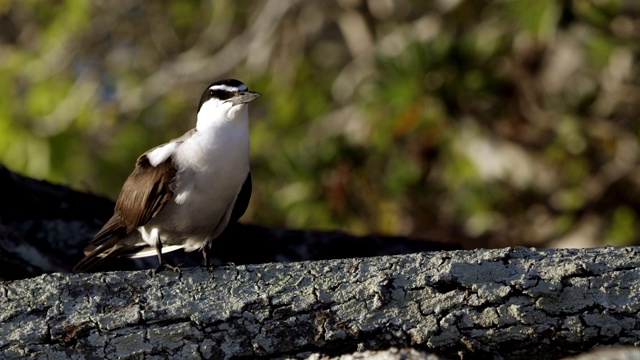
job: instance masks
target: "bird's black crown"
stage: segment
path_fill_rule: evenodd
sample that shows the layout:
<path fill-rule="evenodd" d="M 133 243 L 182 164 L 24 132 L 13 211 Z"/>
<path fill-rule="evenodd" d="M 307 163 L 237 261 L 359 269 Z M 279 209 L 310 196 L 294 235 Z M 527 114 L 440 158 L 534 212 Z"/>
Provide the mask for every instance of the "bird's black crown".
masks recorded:
<path fill-rule="evenodd" d="M 217 81 L 209 85 L 205 90 L 202 95 L 199 103 L 198 110 L 200 109 L 205 102 L 213 98 L 222 100 L 226 100 L 236 95 L 240 92 L 249 90 L 245 84 L 238 80 L 234 79 L 225 79 L 223 80 Z"/>

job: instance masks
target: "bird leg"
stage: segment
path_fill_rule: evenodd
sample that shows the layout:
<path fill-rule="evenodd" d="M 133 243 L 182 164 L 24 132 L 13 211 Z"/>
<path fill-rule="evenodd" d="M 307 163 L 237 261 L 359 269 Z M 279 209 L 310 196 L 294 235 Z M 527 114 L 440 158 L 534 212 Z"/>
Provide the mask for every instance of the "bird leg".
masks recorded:
<path fill-rule="evenodd" d="M 159 237 L 157 229 L 152 229 L 151 236 L 155 238 L 155 245 L 158 259 L 159 263 L 158 267 L 154 271 L 154 273 L 158 273 L 164 269 L 168 269 L 174 272 L 180 273 L 179 267 L 171 265 L 165 262 L 162 255 L 162 243 Z"/>
<path fill-rule="evenodd" d="M 206 246 L 203 246 L 202 249 L 202 253 L 204 260 L 204 266 L 207 267 L 209 266 L 208 256 Z"/>

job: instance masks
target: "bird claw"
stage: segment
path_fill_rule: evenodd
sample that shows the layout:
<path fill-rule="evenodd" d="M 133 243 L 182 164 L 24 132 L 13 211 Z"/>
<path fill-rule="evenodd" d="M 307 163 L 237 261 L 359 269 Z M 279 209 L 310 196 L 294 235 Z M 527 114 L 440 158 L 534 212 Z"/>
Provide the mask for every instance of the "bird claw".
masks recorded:
<path fill-rule="evenodd" d="M 154 270 L 154 274 L 157 274 L 163 270 L 166 269 L 170 270 L 176 273 L 181 274 L 181 270 L 180 270 L 179 266 L 174 266 L 167 263 L 160 263 L 156 269 Z"/>

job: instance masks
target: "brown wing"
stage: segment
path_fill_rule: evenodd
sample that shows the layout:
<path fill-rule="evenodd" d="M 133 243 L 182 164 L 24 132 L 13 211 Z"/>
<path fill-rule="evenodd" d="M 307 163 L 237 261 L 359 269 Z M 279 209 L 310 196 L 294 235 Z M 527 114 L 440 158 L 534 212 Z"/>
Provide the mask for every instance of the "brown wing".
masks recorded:
<path fill-rule="evenodd" d="M 114 215 L 95 236 L 91 243 L 95 245 L 101 244 L 110 237 L 122 232 L 127 234 L 133 231 L 138 227 L 145 224 L 155 216 L 173 196 L 173 183 L 175 179 L 177 170 L 173 165 L 171 157 L 154 167 L 150 163 L 145 153 L 137 161 L 134 170 L 125 182 L 116 202 Z"/>
<path fill-rule="evenodd" d="M 173 188 L 172 184 L 175 178 L 177 170 L 173 165 L 170 157 L 162 163 L 154 167 L 150 164 L 146 155 L 142 155 L 138 160 L 135 168 L 133 172 L 126 181 L 121 191 L 115 206 L 115 213 L 119 215 L 122 221 L 127 227 L 127 233 L 140 226 L 145 224 L 157 214 L 173 196 Z"/>

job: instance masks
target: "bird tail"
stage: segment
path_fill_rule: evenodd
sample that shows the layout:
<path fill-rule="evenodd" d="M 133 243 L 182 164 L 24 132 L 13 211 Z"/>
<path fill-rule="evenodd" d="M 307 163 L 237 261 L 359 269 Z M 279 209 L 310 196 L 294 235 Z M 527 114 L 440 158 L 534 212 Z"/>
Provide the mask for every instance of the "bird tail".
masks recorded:
<path fill-rule="evenodd" d="M 120 236 L 115 236 L 99 245 L 91 245 L 85 248 L 85 257 L 77 263 L 73 269 L 74 272 L 86 272 L 99 266 L 109 259 L 120 257 L 126 257 L 136 253 L 146 246 L 146 244 L 135 245 L 123 243 Z"/>

